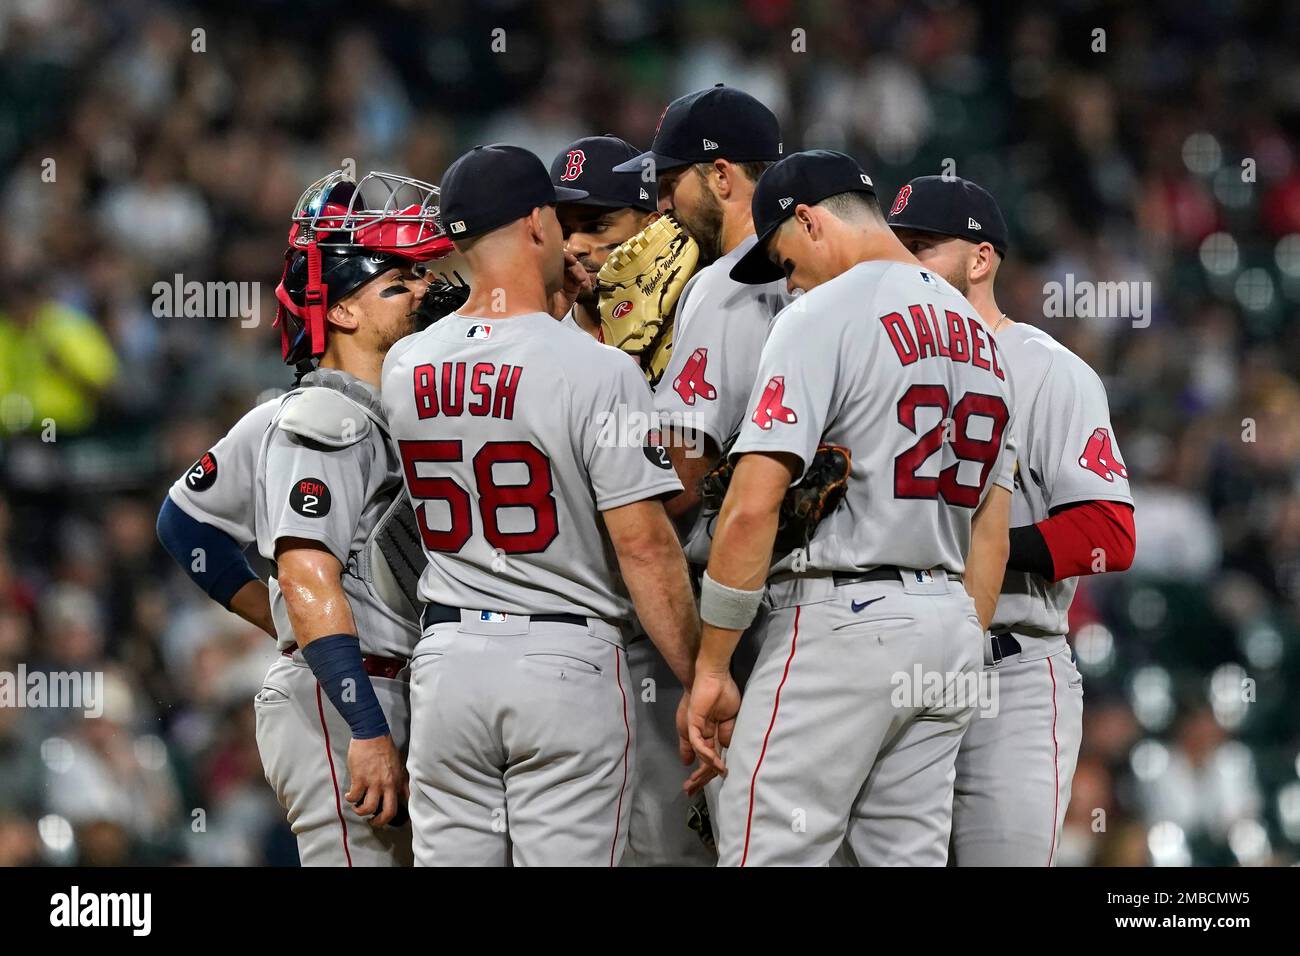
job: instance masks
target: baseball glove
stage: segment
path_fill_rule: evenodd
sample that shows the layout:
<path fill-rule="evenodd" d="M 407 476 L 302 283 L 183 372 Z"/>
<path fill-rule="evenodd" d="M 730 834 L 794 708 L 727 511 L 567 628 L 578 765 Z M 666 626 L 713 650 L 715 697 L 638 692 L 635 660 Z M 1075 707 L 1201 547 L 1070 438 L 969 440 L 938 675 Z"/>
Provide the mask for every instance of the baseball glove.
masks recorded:
<path fill-rule="evenodd" d="M 837 506 L 844 497 L 851 468 L 851 452 L 842 446 L 822 444 L 818 448 L 802 480 L 787 490 L 781 505 L 774 554 L 780 555 L 808 545 L 820 520 Z M 714 468 L 703 478 L 701 488 L 704 508 L 715 511 L 720 510 L 734 471 L 728 449 Z"/>
<path fill-rule="evenodd" d="M 597 275 L 595 285 L 604 341 L 641 358 L 648 380 L 657 381 L 667 364 L 671 347 L 671 316 L 684 286 L 696 269 L 699 257 L 699 247 L 670 216 L 661 216 L 636 235 L 627 240 L 611 253 Z"/>
<path fill-rule="evenodd" d="M 415 312 L 416 328 L 419 332 L 463 306 L 470 294 L 470 287 L 457 271 L 449 276 L 444 272 L 429 279 L 428 287 Z"/>

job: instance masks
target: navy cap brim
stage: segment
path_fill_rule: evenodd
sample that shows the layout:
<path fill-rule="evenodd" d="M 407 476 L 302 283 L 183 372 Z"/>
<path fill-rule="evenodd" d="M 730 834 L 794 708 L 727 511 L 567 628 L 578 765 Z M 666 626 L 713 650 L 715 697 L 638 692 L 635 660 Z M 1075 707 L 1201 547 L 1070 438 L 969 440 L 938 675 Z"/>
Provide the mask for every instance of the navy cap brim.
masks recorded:
<path fill-rule="evenodd" d="M 638 207 L 630 203 L 626 200 L 608 198 L 600 198 L 589 194 L 588 197 L 580 200 L 565 200 L 574 205 L 615 209 L 622 208 L 646 208 L 644 207 Z"/>
<path fill-rule="evenodd" d="M 656 175 L 664 171 L 694 164 L 694 160 L 685 160 L 667 156 L 650 150 L 628 160 L 613 167 L 613 171 L 619 173 L 640 173 L 644 168 L 647 160 L 652 162 Z"/>
<path fill-rule="evenodd" d="M 773 234 L 787 220 L 783 219 L 773 224 L 762 234 L 758 236 L 756 242 L 737 262 L 730 271 L 729 275 L 732 280 L 744 284 L 765 284 L 784 279 L 785 274 L 783 269 L 771 261 L 767 253 L 767 244 Z"/>
<path fill-rule="evenodd" d="M 900 220 L 888 221 L 889 227 L 893 230 L 900 230 L 904 229 L 929 234 L 946 238 L 955 238 L 970 242 L 974 244 L 978 244 L 977 240 L 968 235 L 950 232 L 924 225 L 915 224 Z M 978 241 L 988 241 L 1000 255 L 1005 255 L 1005 248 L 999 248 L 998 244 L 988 239 Z"/>
<path fill-rule="evenodd" d="M 576 202 L 588 199 L 590 194 L 587 191 L 558 186 L 555 186 L 556 202 Z"/>

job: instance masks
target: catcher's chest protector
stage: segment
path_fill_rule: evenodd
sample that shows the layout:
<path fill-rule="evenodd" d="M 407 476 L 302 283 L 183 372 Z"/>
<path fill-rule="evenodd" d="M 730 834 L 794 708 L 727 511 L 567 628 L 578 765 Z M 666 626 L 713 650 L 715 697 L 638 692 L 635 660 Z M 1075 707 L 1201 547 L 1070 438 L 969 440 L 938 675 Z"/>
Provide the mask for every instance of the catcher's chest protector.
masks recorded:
<path fill-rule="evenodd" d="M 387 506 L 368 534 L 363 547 L 350 553 L 346 572 L 364 584 L 369 593 L 384 607 L 408 621 L 417 621 L 420 604 L 417 591 L 418 581 L 425 565 L 425 557 L 421 545 L 415 515 L 402 483 L 398 481 L 382 490 Z M 317 369 L 302 378 L 301 386 L 332 389 L 363 412 L 365 419 L 379 430 L 386 445 L 392 445 L 382 404 L 371 390 L 350 376 L 331 369 Z M 363 436 L 368 427 L 355 429 L 357 440 Z"/>

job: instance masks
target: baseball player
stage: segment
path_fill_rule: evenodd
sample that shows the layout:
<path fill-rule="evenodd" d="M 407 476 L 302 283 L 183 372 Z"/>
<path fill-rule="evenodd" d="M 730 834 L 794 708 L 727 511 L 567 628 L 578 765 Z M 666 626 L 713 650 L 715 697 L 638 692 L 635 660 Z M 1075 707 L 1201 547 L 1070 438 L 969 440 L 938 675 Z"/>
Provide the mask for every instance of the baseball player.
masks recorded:
<path fill-rule="evenodd" d="M 208 592 L 219 600 L 238 579 L 253 574 L 228 557 L 256 538 L 263 555 L 276 561 L 279 576 L 262 595 L 282 652 L 256 698 L 258 743 L 268 779 L 288 813 L 304 865 L 402 865 L 410 862 L 409 827 L 375 829 L 345 815 L 342 800 L 347 765 L 349 814 L 373 816 L 377 828 L 400 812 L 401 748 L 406 732 L 404 660 L 417 635 L 414 590 L 420 553 L 371 386 L 387 346 L 419 320 L 435 318 L 416 263 L 451 251 L 434 222 L 436 188 L 391 174 L 371 173 L 358 187 L 336 172 L 308 188 L 295 212 L 284 276 L 277 291 L 284 358 L 302 373 L 292 393 L 257 407 L 175 484 L 159 518 L 160 535 L 178 561 L 219 575 Z M 365 189 L 386 196 L 381 208 L 368 208 L 361 198 Z M 202 547 L 207 561 L 190 563 L 195 546 Z M 396 196 L 415 200 L 403 208 Z M 235 595 L 254 589 L 252 580 Z"/>
<path fill-rule="evenodd" d="M 383 403 L 398 444 L 428 563 L 420 579 L 424 632 L 412 660 L 411 810 L 416 865 L 617 865 L 624 851 L 635 755 L 635 720 L 623 643 L 632 607 L 677 679 L 689 688 L 698 623 L 684 558 L 661 501 L 681 488 L 662 447 L 639 440 L 605 441 L 601 418 L 624 408 L 629 418 L 649 415 L 650 393 L 631 357 L 555 321 L 546 309 L 567 271 L 555 203 L 586 198 L 586 192 L 554 186 L 539 159 L 514 145 L 478 146 L 453 163 L 442 180 L 442 220 L 473 274 L 475 290 L 463 308 L 394 348 L 384 364 Z"/>
<path fill-rule="evenodd" d="M 555 186 L 585 191 L 585 199 L 559 203 L 556 208 L 565 241 L 565 251 L 574 256 L 589 277 L 594 279 L 612 251 L 657 219 L 655 184 L 612 173 L 613 166 L 641 153 L 617 136 L 606 135 L 581 138 L 560 152 L 551 163 L 550 176 Z M 605 342 L 594 281 L 582 284 L 576 299 L 560 321 Z"/>
<path fill-rule="evenodd" d="M 998 349 L 955 288 L 917 263 L 892 235 L 875 201 L 873 183 L 854 160 L 841 153 L 819 150 L 795 154 L 771 167 L 759 181 L 752 204 L 759 240 L 731 269 L 735 280 L 764 284 L 780 277 L 807 293 L 779 316 L 766 345 L 743 429 L 731 452 L 735 463 L 701 590 L 702 637 L 689 704 L 690 743 L 713 771 L 726 772 L 714 820 L 721 865 L 826 864 L 845 842 L 860 865 L 942 865 L 947 859 L 954 759 L 974 707 L 983 623 L 991 617 L 1004 567 L 1013 462 L 1011 385 Z M 819 443 L 848 451 L 852 466 L 843 501 L 812 530 L 808 546 L 771 561 L 783 500 L 819 454 Z M 733 647 L 758 610 L 771 567 L 758 659 L 741 696 L 729 669 Z"/>
<path fill-rule="evenodd" d="M 1082 734 L 1082 682 L 1066 639 L 1069 608 L 1081 575 L 1124 570 L 1131 564 L 1135 542 L 1133 502 L 1101 381 L 1083 361 L 1043 331 L 1005 316 L 994 300 L 994 280 L 1007 247 L 1007 228 L 997 204 L 983 188 L 966 180 L 927 175 L 902 187 L 889 213 L 889 223 L 908 250 L 967 297 L 1015 371 L 1018 465 L 1011 513 L 1010 554 L 985 653 L 987 667 L 997 668 L 998 707 L 971 721 L 957 757 L 952 846 L 956 865 L 1052 865 L 1068 802 Z"/>
<path fill-rule="evenodd" d="M 701 507 L 700 482 L 740 430 L 764 342 L 775 317 L 792 299 L 779 281 L 750 286 L 731 279 L 729 270 L 756 242 L 751 211 L 753 188 L 763 170 L 782 155 L 779 121 L 767 107 L 745 92 L 719 84 L 675 99 L 664 110 L 650 150 L 614 168 L 634 181 L 657 180 L 658 209 L 682 227 L 698 247 L 699 268 L 681 290 L 672 324 L 673 343 L 667 368 L 655 389 L 655 408 L 666 428 L 668 452 L 685 489 L 666 506 L 681 532 L 686 554 L 698 577 L 707 561 L 716 513 Z M 671 705 L 674 700 L 672 674 L 643 641 L 628 649 L 635 678 L 657 687 L 657 700 L 642 708 L 650 729 L 643 737 L 646 772 L 636 794 L 631 837 L 633 860 L 667 865 L 713 864 L 715 855 L 681 822 L 692 812 L 691 802 L 681 789 L 682 772 Z M 750 659 L 737 659 L 742 675 Z"/>

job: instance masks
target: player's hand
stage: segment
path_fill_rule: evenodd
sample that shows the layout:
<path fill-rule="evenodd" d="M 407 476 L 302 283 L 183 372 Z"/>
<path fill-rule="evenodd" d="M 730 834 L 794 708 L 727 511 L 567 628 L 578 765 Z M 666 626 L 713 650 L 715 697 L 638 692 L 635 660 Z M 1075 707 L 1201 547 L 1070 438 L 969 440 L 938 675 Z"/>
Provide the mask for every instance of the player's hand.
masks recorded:
<path fill-rule="evenodd" d="M 696 755 L 689 738 L 689 713 L 690 691 L 685 691 L 682 696 L 677 709 L 676 718 L 676 728 L 678 736 L 679 758 L 684 767 L 696 763 Z M 699 793 L 706 783 L 718 775 L 714 768 L 701 762 L 692 772 L 683 785 L 683 790 L 692 797 Z"/>
<path fill-rule="evenodd" d="M 690 695 L 688 710 L 688 731 L 690 744 L 703 765 L 714 773 L 725 776 L 727 771 L 720 751 L 729 745 L 741 699 L 740 691 L 729 672 L 697 671 Z M 697 771 L 692 780 L 701 775 Z M 705 782 L 701 780 L 696 789 Z"/>
<path fill-rule="evenodd" d="M 587 271 L 573 254 L 566 251 L 564 255 L 565 259 L 565 268 L 563 288 L 563 292 L 566 298 L 572 304 L 580 294 L 588 293 L 593 289 L 594 277 Z"/>
<path fill-rule="evenodd" d="M 376 827 L 389 824 L 399 812 L 404 813 L 405 801 L 409 794 L 407 777 L 402 758 L 389 734 L 381 737 L 365 740 L 352 739 L 348 752 L 349 789 L 344 795 L 356 815 L 370 818 L 371 825 Z"/>

